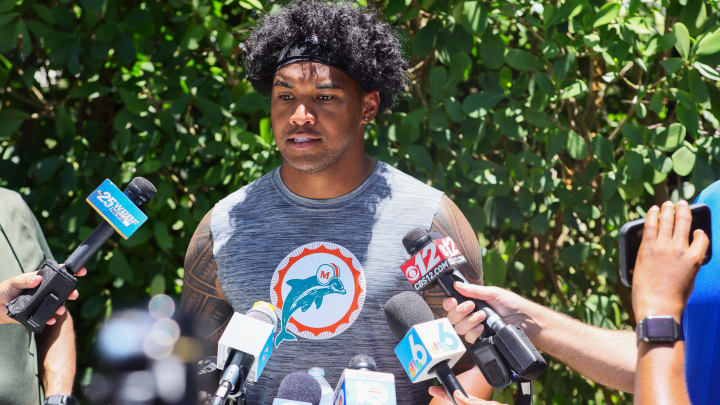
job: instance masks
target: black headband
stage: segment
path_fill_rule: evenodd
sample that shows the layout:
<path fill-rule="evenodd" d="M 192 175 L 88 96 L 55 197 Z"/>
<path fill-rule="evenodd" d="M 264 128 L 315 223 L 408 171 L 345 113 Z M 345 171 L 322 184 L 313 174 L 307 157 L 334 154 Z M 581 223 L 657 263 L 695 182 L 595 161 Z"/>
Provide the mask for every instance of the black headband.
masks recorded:
<path fill-rule="evenodd" d="M 336 68 L 351 76 L 347 68 L 344 63 L 336 58 L 330 50 L 314 34 L 302 40 L 291 43 L 281 50 L 274 68 L 275 73 L 279 69 L 292 63 L 304 61 L 310 61 L 319 62 Z"/>

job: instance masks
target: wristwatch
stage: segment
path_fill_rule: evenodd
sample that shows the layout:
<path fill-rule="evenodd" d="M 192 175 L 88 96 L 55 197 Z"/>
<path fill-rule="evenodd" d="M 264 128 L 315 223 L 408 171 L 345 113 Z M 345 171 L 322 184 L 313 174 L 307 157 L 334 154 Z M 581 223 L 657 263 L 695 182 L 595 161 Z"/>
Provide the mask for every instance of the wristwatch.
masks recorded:
<path fill-rule="evenodd" d="M 649 315 L 638 323 L 636 329 L 638 344 L 642 341 L 650 343 L 666 343 L 673 342 L 684 339 L 682 328 L 675 320 L 672 316 L 666 315 Z"/>
<path fill-rule="evenodd" d="M 72 395 L 51 395 L 46 397 L 42 405 L 80 405 L 79 401 Z"/>

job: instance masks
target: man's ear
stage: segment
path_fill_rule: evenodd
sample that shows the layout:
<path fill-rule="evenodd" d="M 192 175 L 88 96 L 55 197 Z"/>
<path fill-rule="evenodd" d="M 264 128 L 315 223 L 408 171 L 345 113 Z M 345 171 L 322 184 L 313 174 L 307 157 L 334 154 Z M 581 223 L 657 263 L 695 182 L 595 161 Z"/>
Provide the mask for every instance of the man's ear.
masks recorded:
<path fill-rule="evenodd" d="M 364 120 L 366 117 L 368 122 L 373 120 L 379 111 L 380 97 L 378 90 L 374 90 L 367 93 L 363 96 L 362 111 L 362 116 Z"/>

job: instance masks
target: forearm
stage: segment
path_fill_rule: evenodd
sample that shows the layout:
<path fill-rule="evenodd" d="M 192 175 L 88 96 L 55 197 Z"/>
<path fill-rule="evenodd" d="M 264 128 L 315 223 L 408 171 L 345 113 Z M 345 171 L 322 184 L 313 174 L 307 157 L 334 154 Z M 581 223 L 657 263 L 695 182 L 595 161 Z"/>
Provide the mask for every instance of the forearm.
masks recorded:
<path fill-rule="evenodd" d="M 637 377 L 635 381 L 635 404 L 690 404 L 685 382 L 684 367 L 685 345 L 683 341 L 678 341 L 671 345 L 650 344 L 642 342 L 639 349 L 639 356 L 637 360 Z"/>
<path fill-rule="evenodd" d="M 72 318 L 67 311 L 64 315 L 58 317 L 57 323 L 47 327 L 43 333 L 37 335 L 39 354 L 40 373 L 46 396 L 58 394 L 72 394 L 73 383 L 76 371 L 76 360 L 75 337 Z"/>
<path fill-rule="evenodd" d="M 528 301 L 526 312 L 528 318 L 518 323 L 540 350 L 550 355 L 590 379 L 604 385 L 627 392 L 633 392 L 637 350 L 635 333 L 631 331 L 623 331 L 598 328 L 581 322 L 542 306 Z"/>

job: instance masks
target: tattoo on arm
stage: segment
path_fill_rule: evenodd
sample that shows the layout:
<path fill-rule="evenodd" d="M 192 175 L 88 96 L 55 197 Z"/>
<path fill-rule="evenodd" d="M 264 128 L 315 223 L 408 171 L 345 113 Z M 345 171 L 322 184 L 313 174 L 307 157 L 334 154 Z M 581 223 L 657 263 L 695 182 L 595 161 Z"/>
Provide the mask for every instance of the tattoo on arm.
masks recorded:
<path fill-rule="evenodd" d="M 467 263 L 457 267 L 471 283 L 479 284 L 483 284 L 483 274 L 481 257 L 476 235 L 467 220 L 459 209 L 449 197 L 443 195 L 440 208 L 434 219 L 430 230 L 452 237 L 459 249 L 467 259 Z M 446 297 L 438 285 L 424 292 L 424 298 L 437 318 L 446 316 L 446 311 L 443 309 L 442 302 Z"/>
<path fill-rule="evenodd" d="M 214 351 L 217 343 L 232 315 L 233 310 L 221 290 L 217 276 L 217 266 L 213 254 L 213 241 L 210 227 L 211 211 L 205 215 L 198 226 L 189 244 L 185 259 L 183 292 L 181 296 L 180 309 L 184 314 L 199 324 L 199 328 L 206 350 L 211 352 L 204 355 L 211 355 Z"/>

